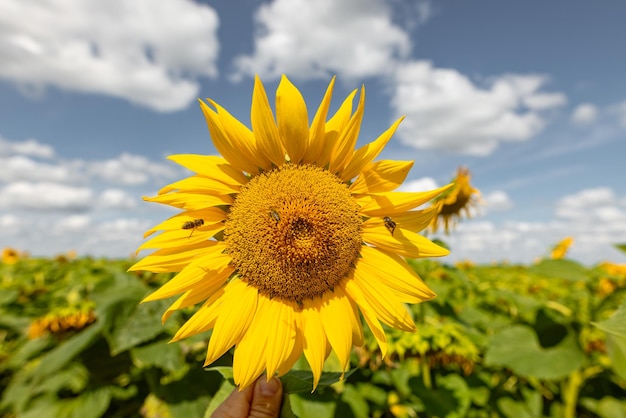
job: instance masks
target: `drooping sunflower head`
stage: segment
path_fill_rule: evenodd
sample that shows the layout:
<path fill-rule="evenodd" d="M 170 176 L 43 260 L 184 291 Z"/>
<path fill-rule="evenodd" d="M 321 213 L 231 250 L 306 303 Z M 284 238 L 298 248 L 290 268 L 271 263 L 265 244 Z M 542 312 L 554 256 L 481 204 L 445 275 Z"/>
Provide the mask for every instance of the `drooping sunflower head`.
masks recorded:
<path fill-rule="evenodd" d="M 459 166 L 456 177 L 452 181 L 453 186 L 433 200 L 433 206 L 437 208 L 438 214 L 431 220 L 430 230 L 435 233 L 443 223 L 445 232 L 449 233 L 451 227 L 454 227 L 458 221 L 465 217 L 470 217 L 470 210 L 478 205 L 478 199 L 481 192 L 470 184 L 471 174 L 467 168 Z"/>
<path fill-rule="evenodd" d="M 346 370 L 352 345 L 363 344 L 361 314 L 384 352 L 387 346 L 381 323 L 410 332 L 416 328 L 403 303 L 419 303 L 435 296 L 403 259 L 447 255 L 447 251 L 417 233 L 427 227 L 436 213 L 435 209 L 413 210 L 449 188 L 417 193 L 393 192 L 404 180 L 413 163 L 409 161 L 374 160 L 392 136 L 400 119 L 373 141 L 355 150 L 365 103 L 364 88 L 353 113 L 354 90 L 329 119 L 328 115 L 334 80 L 330 84 L 310 124 L 304 98 L 284 75 L 276 92 L 275 118 L 262 84 L 257 77 L 252 95 L 251 130 L 213 101 L 200 102 L 214 145 L 222 156 L 176 155 L 169 158 L 196 173 L 161 190 L 158 195 L 145 200 L 175 206 L 183 211 L 146 232 L 146 236 L 162 231 L 138 249 L 156 249 L 130 269 L 179 273 L 144 301 L 180 296 L 163 315 L 164 322 L 175 310 L 202 303 L 194 315 L 179 329 L 174 341 L 212 329 L 205 364 L 210 364 L 235 345 L 233 370 L 235 382 L 243 389 L 265 371 L 268 377 L 285 374 L 303 353 L 310 364 L 316 387 L 326 358 L 332 349 Z"/>

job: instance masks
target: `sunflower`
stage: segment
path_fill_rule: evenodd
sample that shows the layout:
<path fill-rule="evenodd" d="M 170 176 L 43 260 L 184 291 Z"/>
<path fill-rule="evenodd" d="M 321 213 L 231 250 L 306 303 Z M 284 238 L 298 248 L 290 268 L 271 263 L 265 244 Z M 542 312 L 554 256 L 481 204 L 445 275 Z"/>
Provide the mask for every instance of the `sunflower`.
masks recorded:
<path fill-rule="evenodd" d="M 574 240 L 572 237 L 566 237 L 554 246 L 552 250 L 550 255 L 551 259 L 561 259 L 565 257 Z"/>
<path fill-rule="evenodd" d="M 13 248 L 7 247 L 6 246 L 3 250 L 2 255 L 2 262 L 5 264 L 15 264 L 20 259 L 20 255 L 19 251 Z"/>
<path fill-rule="evenodd" d="M 297 88 L 283 75 L 276 93 L 276 119 L 271 109 L 262 83 L 256 77 L 252 97 L 250 130 L 214 101 L 200 102 L 214 145 L 222 156 L 176 155 L 168 157 L 196 174 L 161 189 L 157 196 L 143 199 L 173 206 L 183 211 L 147 231 L 146 236 L 162 231 L 137 249 L 157 249 L 135 264 L 131 269 L 178 273 L 175 277 L 144 299 L 144 303 L 181 294 L 163 315 L 163 322 L 176 310 L 202 303 L 194 315 L 176 332 L 173 342 L 212 329 L 205 364 L 209 365 L 235 345 L 233 364 L 234 382 L 243 390 L 265 371 L 268 377 L 285 374 L 303 353 L 310 365 L 315 389 L 325 361 L 332 349 L 346 371 L 351 348 L 364 342 L 359 310 L 385 354 L 386 341 L 381 322 L 397 329 L 415 331 L 415 325 L 403 303 L 419 303 L 435 296 L 403 259 L 448 255 L 448 251 L 418 234 L 437 213 L 432 209 L 411 211 L 447 190 L 447 186 L 424 193 L 393 192 L 404 180 L 414 162 L 384 160 L 373 162 L 396 130 L 399 120 L 372 142 L 354 151 L 364 111 L 365 94 L 362 87 L 356 112 L 351 109 L 356 90 L 350 94 L 332 117 L 327 120 L 334 82 L 333 78 L 309 127 L 306 103 Z"/>
<path fill-rule="evenodd" d="M 450 227 L 455 225 L 461 219 L 463 214 L 469 218 L 470 216 L 470 208 L 478 206 L 478 197 L 481 192 L 470 184 L 471 174 L 467 168 L 459 166 L 456 177 L 452 181 L 453 186 L 433 200 L 433 207 L 438 208 L 438 215 L 432 218 L 430 225 L 430 230 L 435 233 L 439 228 L 441 223 L 443 223 L 446 234 L 449 233 Z"/>

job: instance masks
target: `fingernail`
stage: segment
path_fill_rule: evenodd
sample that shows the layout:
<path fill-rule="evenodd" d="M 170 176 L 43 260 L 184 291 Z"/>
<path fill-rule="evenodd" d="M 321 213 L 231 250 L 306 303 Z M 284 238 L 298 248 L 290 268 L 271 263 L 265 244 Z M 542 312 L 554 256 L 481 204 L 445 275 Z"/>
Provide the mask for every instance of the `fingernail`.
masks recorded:
<path fill-rule="evenodd" d="M 271 396 L 275 395 L 279 388 L 280 383 L 279 382 L 277 378 L 274 377 L 268 382 L 263 376 L 260 380 L 260 389 L 262 394 L 266 396 Z"/>

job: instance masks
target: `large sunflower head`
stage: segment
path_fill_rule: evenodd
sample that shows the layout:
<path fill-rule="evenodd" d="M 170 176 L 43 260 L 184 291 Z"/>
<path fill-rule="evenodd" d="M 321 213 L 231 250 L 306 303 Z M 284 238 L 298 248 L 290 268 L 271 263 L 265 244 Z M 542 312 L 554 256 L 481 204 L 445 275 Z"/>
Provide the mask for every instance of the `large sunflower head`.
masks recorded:
<path fill-rule="evenodd" d="M 372 142 L 355 150 L 364 108 L 365 96 L 363 88 L 355 112 L 352 105 L 356 90 L 350 94 L 332 117 L 328 115 L 334 80 L 330 84 L 310 124 L 304 98 L 284 75 L 276 91 L 275 118 L 261 82 L 257 77 L 252 95 L 251 130 L 213 101 L 200 102 L 214 145 L 222 156 L 176 155 L 169 158 L 196 173 L 164 188 L 155 196 L 145 200 L 175 206 L 183 211 L 146 232 L 146 236 L 162 231 L 138 249 L 157 249 L 134 265 L 131 269 L 179 273 L 144 301 L 151 301 L 181 295 L 163 315 L 164 322 L 175 310 L 202 303 L 194 315 L 179 329 L 174 341 L 211 330 L 206 361 L 207 366 L 234 346 L 234 381 L 243 389 L 265 371 L 269 377 L 286 373 L 302 354 L 307 358 L 317 386 L 325 360 L 332 349 L 346 370 L 352 346 L 364 343 L 359 310 L 385 354 L 386 342 L 381 322 L 401 330 L 414 331 L 415 326 L 403 303 L 419 303 L 435 296 L 403 259 L 445 255 L 449 252 L 418 234 L 436 214 L 435 209 L 413 210 L 444 192 L 448 186 L 428 192 L 412 193 L 393 192 L 404 180 L 413 162 L 384 160 L 373 161 L 393 135 L 399 120 Z"/>
<path fill-rule="evenodd" d="M 471 174 L 467 168 L 459 166 L 456 176 L 452 181 L 453 186 L 441 194 L 433 200 L 433 206 L 437 208 L 438 214 L 432 218 L 430 226 L 430 231 L 435 232 L 439 229 L 441 224 L 443 224 L 445 232 L 449 233 L 451 227 L 454 227 L 463 216 L 470 217 L 470 210 L 478 205 L 478 199 L 481 192 L 470 184 Z"/>

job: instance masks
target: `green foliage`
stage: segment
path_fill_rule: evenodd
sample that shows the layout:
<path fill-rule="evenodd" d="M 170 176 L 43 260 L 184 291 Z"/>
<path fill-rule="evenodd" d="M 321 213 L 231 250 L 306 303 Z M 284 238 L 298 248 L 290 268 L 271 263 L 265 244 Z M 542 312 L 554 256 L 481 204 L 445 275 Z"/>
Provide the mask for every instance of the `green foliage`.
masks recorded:
<path fill-rule="evenodd" d="M 285 390 L 282 417 L 485 417 L 626 417 L 626 276 L 597 267 L 589 268 L 570 260 L 545 260 L 531 266 L 508 265 L 448 266 L 432 261 L 410 262 L 414 269 L 439 295 L 434 301 L 410 307 L 419 330 L 414 334 L 387 329 L 388 355 L 383 359 L 374 338 L 366 327 L 364 346 L 354 350 L 350 371 L 342 378 L 331 355 L 316 391 L 312 394 L 312 377 L 303 360 L 282 379 Z M 25 258 L 12 265 L 0 265 L 0 415 L 10 417 L 173 417 L 208 416 L 233 390 L 230 353 L 206 370 L 202 366 L 210 333 L 169 344 L 170 338 L 193 312 L 193 308 L 175 314 L 163 325 L 160 317 L 173 300 L 140 304 L 142 299 L 172 276 L 167 274 L 126 273 L 131 261 L 83 258 L 74 260 Z M 62 330 L 53 327 L 55 317 L 75 318 Z"/>

